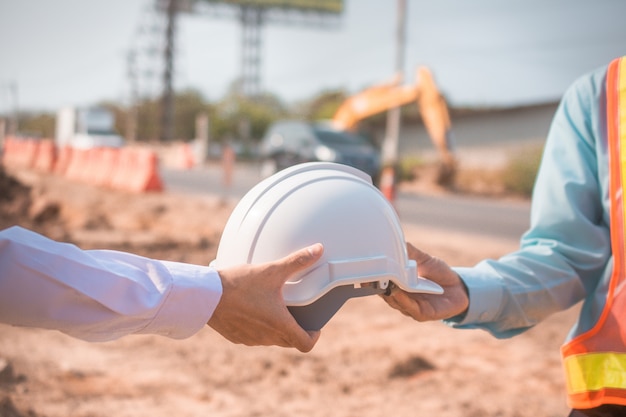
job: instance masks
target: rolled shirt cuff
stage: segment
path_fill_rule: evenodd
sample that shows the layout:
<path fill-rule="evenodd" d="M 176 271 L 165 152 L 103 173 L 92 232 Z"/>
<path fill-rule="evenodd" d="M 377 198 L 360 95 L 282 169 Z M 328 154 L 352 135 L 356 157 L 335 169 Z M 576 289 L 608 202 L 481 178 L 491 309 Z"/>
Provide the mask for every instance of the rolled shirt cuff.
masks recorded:
<path fill-rule="evenodd" d="M 500 312 L 502 298 L 504 290 L 498 280 L 481 270 L 475 268 L 461 267 L 452 268 L 461 278 L 467 287 L 469 295 L 469 305 L 468 309 L 464 315 L 445 320 L 445 322 L 456 327 L 493 322 Z"/>
<path fill-rule="evenodd" d="M 172 286 L 161 308 L 149 325 L 142 329 L 139 333 L 157 334 L 176 339 L 182 339 L 192 336 L 204 327 L 212 315 L 220 300 L 223 289 L 219 275 L 215 269 L 211 267 L 165 261 L 160 261 L 170 273 L 172 278 Z"/>

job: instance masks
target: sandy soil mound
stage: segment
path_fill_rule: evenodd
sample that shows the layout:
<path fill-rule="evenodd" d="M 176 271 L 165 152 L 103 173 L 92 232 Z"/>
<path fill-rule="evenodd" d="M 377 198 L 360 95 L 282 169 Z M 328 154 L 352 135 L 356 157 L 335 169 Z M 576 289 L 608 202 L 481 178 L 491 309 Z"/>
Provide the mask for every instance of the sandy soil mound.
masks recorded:
<path fill-rule="evenodd" d="M 379 416 L 506 417 L 563 416 L 567 414 L 558 348 L 577 312 L 573 310 L 558 314 L 525 334 L 502 342 L 481 331 L 452 330 L 441 323 L 417 323 L 388 308 L 378 297 L 351 300 L 324 329 L 318 345 L 308 354 L 272 347 L 250 348 L 231 344 L 207 327 L 188 340 L 176 341 L 154 336 L 132 336 L 108 343 L 85 343 L 57 332 L 0 325 L 0 417 L 199 416 L 300 416 L 369 417 Z M 232 208 L 213 199 L 161 194 L 139 196 L 102 190 L 26 173 L 12 173 L 16 178 L 0 175 L 0 209 L 1 227 L 18 223 L 60 240 L 69 241 L 85 248 L 104 248 L 125 250 L 157 258 L 205 264 L 214 258 L 220 233 Z M 454 264 L 469 265 L 485 257 L 495 257 L 511 249 L 514 243 L 445 234 L 437 230 L 406 229 L 407 239 Z"/>

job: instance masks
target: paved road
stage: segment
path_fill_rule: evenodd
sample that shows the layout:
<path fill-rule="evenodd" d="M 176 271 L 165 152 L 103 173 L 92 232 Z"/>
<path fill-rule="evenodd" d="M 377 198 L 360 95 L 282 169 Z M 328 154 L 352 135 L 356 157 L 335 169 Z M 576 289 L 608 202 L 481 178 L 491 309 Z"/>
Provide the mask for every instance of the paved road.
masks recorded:
<path fill-rule="evenodd" d="M 525 202 L 505 201 L 483 198 L 451 196 L 435 196 L 410 193 L 400 193 L 395 203 L 401 222 L 408 224 L 449 229 L 460 233 L 477 234 L 496 238 L 517 240 L 529 225 L 529 204 Z M 173 192 L 184 193 L 221 195 L 235 200 L 239 199 L 261 179 L 256 166 L 240 164 L 236 170 L 232 186 L 226 190 L 222 184 L 222 175 L 218 164 L 186 171 L 162 169 L 161 174 L 167 189 Z"/>
<path fill-rule="evenodd" d="M 400 218 L 403 223 L 433 227 L 464 233 L 507 239 L 518 240 L 522 233 L 529 227 L 529 204 L 525 202 L 504 201 L 485 198 L 477 198 L 446 196 L 433 196 L 408 193 L 402 193 L 397 197 L 396 206 Z"/>

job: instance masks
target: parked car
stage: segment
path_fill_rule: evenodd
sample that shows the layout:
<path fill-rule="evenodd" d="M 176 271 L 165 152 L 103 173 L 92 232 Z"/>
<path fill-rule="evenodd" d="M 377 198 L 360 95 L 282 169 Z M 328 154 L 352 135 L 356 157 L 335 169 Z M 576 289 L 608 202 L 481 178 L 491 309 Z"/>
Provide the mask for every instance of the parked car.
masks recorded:
<path fill-rule="evenodd" d="M 261 165 L 261 175 L 267 176 L 286 168 L 300 163 L 317 161 L 334 162 L 352 166 L 368 174 L 376 182 L 380 169 L 381 161 L 379 149 L 362 136 L 355 133 L 335 129 L 331 125 L 320 123 L 310 123 L 301 121 L 288 120 L 276 122 L 269 127 L 262 140 L 260 149 Z"/>

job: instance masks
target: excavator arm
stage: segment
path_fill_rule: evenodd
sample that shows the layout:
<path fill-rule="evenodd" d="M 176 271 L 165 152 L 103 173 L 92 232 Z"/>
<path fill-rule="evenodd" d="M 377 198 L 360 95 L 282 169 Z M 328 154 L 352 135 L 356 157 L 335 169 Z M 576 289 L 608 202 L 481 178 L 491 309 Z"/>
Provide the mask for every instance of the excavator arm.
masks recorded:
<path fill-rule="evenodd" d="M 400 78 L 397 76 L 385 83 L 371 87 L 348 98 L 340 105 L 333 118 L 333 125 L 340 130 L 354 130 L 359 122 L 366 118 L 393 108 L 402 106 L 415 101 L 419 94 L 417 85 L 409 86 L 400 86 L 399 83 Z"/>
<path fill-rule="evenodd" d="M 433 144 L 440 154 L 442 165 L 439 182 L 448 182 L 455 169 L 456 164 L 451 142 L 451 123 L 447 105 L 444 98 L 438 89 L 430 71 L 427 67 L 419 67 L 416 74 L 416 82 L 412 85 L 400 85 L 398 76 L 385 83 L 371 87 L 350 97 L 343 102 L 334 115 L 332 122 L 335 127 L 342 130 L 354 130 L 360 121 L 366 118 L 393 108 L 404 106 L 413 102 L 417 104 L 426 129 Z"/>
<path fill-rule="evenodd" d="M 444 98 L 439 91 L 435 83 L 431 73 L 425 66 L 418 69 L 419 90 L 420 92 L 417 103 L 425 127 L 433 144 L 439 152 L 445 165 L 455 164 L 454 159 L 451 141 L 451 123 L 448 108 Z"/>

